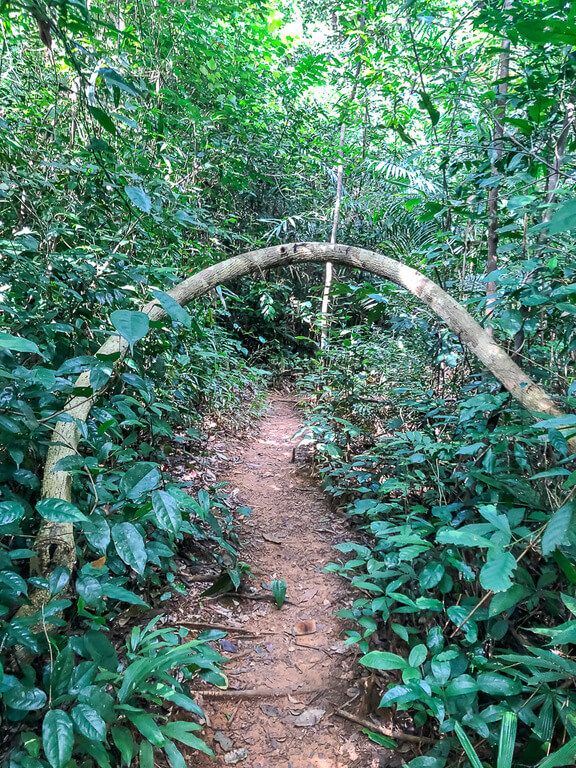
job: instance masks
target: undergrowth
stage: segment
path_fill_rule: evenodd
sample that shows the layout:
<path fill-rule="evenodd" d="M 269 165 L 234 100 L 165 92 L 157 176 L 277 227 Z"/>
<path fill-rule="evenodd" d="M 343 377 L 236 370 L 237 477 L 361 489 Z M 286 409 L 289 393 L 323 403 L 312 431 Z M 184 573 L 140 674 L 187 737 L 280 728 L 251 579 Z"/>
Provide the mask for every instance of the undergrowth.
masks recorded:
<path fill-rule="evenodd" d="M 357 594 L 352 606 L 339 614 L 353 624 L 346 641 L 359 647 L 361 666 L 373 676 L 380 690 L 379 709 L 390 710 L 396 723 L 439 738 L 429 755 L 411 760 L 410 768 L 444 768 L 456 743 L 464 748 L 471 765 L 538 765 L 542 768 L 573 764 L 576 759 L 576 662 L 570 654 L 576 638 L 576 582 L 574 525 L 576 470 L 561 429 L 571 420 L 557 419 L 532 425 L 523 411 L 482 372 L 469 371 L 465 378 L 446 364 L 445 346 L 426 368 L 421 351 L 430 341 L 421 333 L 406 334 L 401 341 L 386 331 L 358 329 L 332 347 L 300 383 L 309 401 L 308 426 L 316 445 L 316 460 L 325 488 L 356 526 L 357 537 L 336 547 L 341 556 L 327 568 L 348 580 Z M 452 342 L 454 362 L 459 358 L 459 344 Z"/>
<path fill-rule="evenodd" d="M 193 319 L 181 309 L 164 323 L 163 334 L 151 338 L 115 372 L 112 361 L 92 356 L 93 340 L 107 332 L 105 314 L 116 307 L 111 320 L 122 327 L 122 319 L 138 320 L 140 313 L 132 312 L 133 299 L 146 293 L 155 276 L 142 273 L 135 294 L 118 287 L 125 276 L 119 273 L 109 276 L 93 306 L 59 297 L 51 323 L 34 322 L 45 307 L 23 308 L 22 295 L 35 289 L 17 272 L 4 297 L 4 310 L 11 313 L 19 335 L 0 335 L 1 416 L 0 565 L 0 657 L 4 673 L 0 680 L 3 727 L 0 748 L 1 762 L 9 768 L 130 765 L 137 755 L 141 768 L 151 768 L 162 750 L 173 767 L 185 764 L 178 744 L 210 753 L 199 734 L 202 711 L 188 691 L 195 676 L 213 685 L 226 685 L 220 654 L 210 645 L 224 633 L 205 633 L 193 638 L 187 629 L 166 626 L 163 617 L 150 620 L 150 608 L 157 612 L 168 599 L 187 590 L 178 572 L 177 554 L 234 571 L 237 559 L 234 516 L 221 483 L 203 489 L 170 477 L 170 453 L 184 449 L 201 450 L 203 422 L 241 428 L 261 408 L 263 372 L 249 365 L 241 344 L 210 321 L 209 307 Z M 111 395 L 96 405 L 83 431 L 78 454 L 64 458 L 56 468 L 71 473 L 74 503 L 53 498 L 40 500 L 42 471 L 52 428 L 70 394 L 80 394 L 74 380 L 84 369 L 92 371 L 95 389 L 110 381 Z M 42 520 L 75 524 L 77 564 L 73 572 L 61 566 L 45 577 L 39 575 L 32 543 Z M 38 589 L 49 594 L 48 602 L 37 611 L 28 599 Z M 64 281 L 50 279 L 50 291 L 70 292 L 70 276 Z M 84 338 L 73 333 L 75 327 L 90 318 L 90 333 Z M 167 717 L 167 703 L 181 712 L 179 720 Z"/>

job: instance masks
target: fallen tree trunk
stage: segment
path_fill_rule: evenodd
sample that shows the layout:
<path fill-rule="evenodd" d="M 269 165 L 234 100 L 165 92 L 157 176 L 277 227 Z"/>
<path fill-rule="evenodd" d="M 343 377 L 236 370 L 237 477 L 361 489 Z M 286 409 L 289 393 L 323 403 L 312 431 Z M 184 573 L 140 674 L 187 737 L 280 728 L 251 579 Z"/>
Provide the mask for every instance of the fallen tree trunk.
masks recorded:
<path fill-rule="evenodd" d="M 471 351 L 495 376 L 517 401 L 534 414 L 563 415 L 550 396 L 526 374 L 461 305 L 434 282 L 416 270 L 393 259 L 362 248 L 327 243 L 297 243 L 266 248 L 243 254 L 212 265 L 178 284 L 168 293 L 182 306 L 224 282 L 267 269 L 308 262 L 333 262 L 371 272 L 404 287 L 434 311 Z M 68 472 L 53 470 L 61 458 L 77 454 L 79 439 L 78 422 L 86 422 L 97 393 L 89 396 L 75 397 L 65 407 L 66 421 L 58 421 L 54 429 L 44 471 L 42 498 L 58 498 L 71 501 L 71 478 Z M 65 566 L 71 571 L 76 561 L 73 525 L 43 521 L 35 542 L 39 572 L 46 575 L 57 566 Z M 114 334 L 96 351 L 96 356 L 116 356 L 120 361 L 128 351 L 128 342 Z M 46 592 L 39 590 L 31 596 L 31 605 L 25 606 L 23 613 L 30 615 L 41 607 L 50 597 Z M 165 317 L 165 312 L 155 300 L 141 308 L 153 321 Z M 90 388 L 90 372 L 84 372 L 77 381 L 76 388 Z M 571 451 L 576 452 L 576 438 L 569 439 Z"/>

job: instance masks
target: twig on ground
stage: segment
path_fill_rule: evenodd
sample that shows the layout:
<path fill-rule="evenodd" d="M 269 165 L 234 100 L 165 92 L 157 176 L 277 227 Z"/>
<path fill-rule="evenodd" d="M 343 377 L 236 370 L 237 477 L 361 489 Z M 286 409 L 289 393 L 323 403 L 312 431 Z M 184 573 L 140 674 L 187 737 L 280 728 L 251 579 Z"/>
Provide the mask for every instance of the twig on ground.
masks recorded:
<path fill-rule="evenodd" d="M 234 632 L 252 636 L 257 636 L 260 634 L 242 627 L 238 627 L 229 625 L 199 621 L 182 621 L 176 620 L 175 623 L 188 628 L 203 628 L 219 630 L 229 632 Z"/>
<path fill-rule="evenodd" d="M 405 741 L 413 743 L 422 743 L 435 744 L 436 740 L 429 737 L 416 735 L 392 730 L 358 717 L 353 714 L 341 709 L 334 711 L 334 714 L 344 719 L 362 726 L 377 733 L 399 741 Z"/>
<path fill-rule="evenodd" d="M 189 692 L 193 695 L 200 695 L 209 698 L 236 698 L 243 699 L 266 698 L 276 698 L 292 696 L 296 696 L 313 693 L 323 690 L 323 688 L 314 688 L 298 690 L 274 690 L 263 688 L 251 688 L 253 689 L 231 690 L 196 690 Z"/>

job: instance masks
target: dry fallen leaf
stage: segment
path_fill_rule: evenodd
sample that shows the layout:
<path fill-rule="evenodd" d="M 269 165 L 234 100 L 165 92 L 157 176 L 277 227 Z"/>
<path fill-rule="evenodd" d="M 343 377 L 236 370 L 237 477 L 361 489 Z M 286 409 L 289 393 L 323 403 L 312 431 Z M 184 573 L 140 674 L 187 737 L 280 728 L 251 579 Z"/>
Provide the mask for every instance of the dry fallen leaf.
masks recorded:
<path fill-rule="evenodd" d="M 224 756 L 224 762 L 229 765 L 232 765 L 244 760 L 248 757 L 248 751 L 244 748 L 240 748 L 227 753 Z"/>
<path fill-rule="evenodd" d="M 323 717 L 326 711 L 322 709 L 311 708 L 304 711 L 294 719 L 294 725 L 300 727 L 308 727 L 315 726 Z"/>
<path fill-rule="evenodd" d="M 316 621 L 312 619 L 306 619 L 296 623 L 294 626 L 294 634 L 298 636 L 316 633 Z"/>

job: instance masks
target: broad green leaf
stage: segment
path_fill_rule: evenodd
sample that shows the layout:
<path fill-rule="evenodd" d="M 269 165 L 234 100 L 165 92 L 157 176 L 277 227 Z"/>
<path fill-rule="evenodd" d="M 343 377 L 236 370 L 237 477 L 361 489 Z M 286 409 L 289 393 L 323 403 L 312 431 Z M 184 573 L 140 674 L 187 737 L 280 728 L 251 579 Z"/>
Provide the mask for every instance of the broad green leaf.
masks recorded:
<path fill-rule="evenodd" d="M 369 739 L 375 743 L 388 749 L 396 749 L 398 745 L 396 741 L 392 738 L 371 730 L 367 728 L 363 728 L 361 732 L 366 735 Z"/>
<path fill-rule="evenodd" d="M 551 234 L 556 234 L 574 229 L 576 228 L 576 200 L 572 199 L 564 202 L 555 210 L 548 223 L 548 229 Z"/>
<path fill-rule="evenodd" d="M 478 683 L 469 674 L 462 674 L 450 681 L 446 688 L 446 695 L 452 697 L 471 694 L 477 692 L 479 689 Z"/>
<path fill-rule="evenodd" d="M 83 534 L 93 549 L 98 552 L 105 553 L 111 539 L 110 528 L 106 519 L 100 514 L 94 513 L 89 518 L 87 522 L 83 524 L 82 529 Z"/>
<path fill-rule="evenodd" d="M 391 670 L 402 670 L 408 667 L 408 663 L 403 658 L 393 653 L 381 651 L 372 651 L 360 658 L 359 663 L 368 668 L 386 671 Z"/>
<path fill-rule="evenodd" d="M 148 333 L 150 323 L 148 315 L 142 312 L 126 310 L 117 310 L 111 313 L 110 318 L 112 324 L 120 336 L 124 338 L 131 347 Z"/>
<path fill-rule="evenodd" d="M 127 186 L 124 188 L 126 194 L 134 206 L 144 213 L 150 213 L 152 208 L 152 202 L 150 197 L 142 187 Z"/>
<path fill-rule="evenodd" d="M 506 591 L 495 594 L 490 603 L 489 610 L 489 617 L 491 618 L 511 609 L 530 594 L 530 590 L 526 587 L 522 585 L 517 584 L 512 586 Z"/>
<path fill-rule="evenodd" d="M 115 524 L 111 530 L 112 539 L 119 557 L 131 568 L 141 575 L 144 573 L 147 560 L 146 550 L 144 540 L 142 536 L 134 525 L 128 522 Z"/>
<path fill-rule="evenodd" d="M 135 742 L 131 730 L 122 726 L 116 726 L 111 729 L 112 738 L 121 756 L 121 765 L 130 765 L 133 759 L 135 752 Z"/>
<path fill-rule="evenodd" d="M 72 722 L 67 713 L 59 709 L 48 710 L 44 718 L 42 726 L 42 740 L 44 753 L 48 762 L 52 768 L 64 768 L 71 758 L 74 741 L 73 726 Z"/>
<path fill-rule="evenodd" d="M 135 501 L 139 499 L 146 493 L 156 488 L 159 484 L 161 480 L 161 475 L 157 465 L 150 462 L 138 462 L 125 473 L 122 478 L 120 484 L 121 489 L 128 498 Z"/>
<path fill-rule="evenodd" d="M 480 691 L 487 694 L 493 695 L 497 697 L 515 695 L 521 692 L 522 686 L 518 680 L 514 680 L 501 674 L 494 672 L 486 672 L 477 675 L 477 681 Z"/>
<path fill-rule="evenodd" d="M 168 760 L 170 768 L 187 768 L 187 763 L 178 747 L 171 741 L 167 740 L 164 745 L 163 749 Z"/>
<path fill-rule="evenodd" d="M 25 513 L 25 510 L 23 505 L 17 502 L 11 501 L 7 501 L 3 502 L 0 502 L 0 525 L 9 525 L 22 519 Z"/>
<path fill-rule="evenodd" d="M 408 660 L 408 664 L 412 667 L 419 667 L 423 664 L 427 657 L 428 653 L 427 647 L 423 644 L 417 644 L 411 651 Z"/>
<path fill-rule="evenodd" d="M 573 523 L 574 513 L 576 507 L 576 503 L 572 501 L 559 508 L 552 516 L 545 529 L 542 539 L 541 546 L 543 555 L 547 556 L 567 541 L 568 533 Z"/>
<path fill-rule="evenodd" d="M 37 345 L 33 342 L 24 338 L 12 335 L 5 332 L 0 332 L 0 349 L 7 349 L 13 351 L 37 354 L 41 354 Z"/>
<path fill-rule="evenodd" d="M 58 523 L 71 523 L 88 521 L 88 519 L 75 505 L 62 499 L 54 498 L 49 498 L 37 502 L 36 509 L 43 518 L 51 522 Z"/>
<path fill-rule="evenodd" d="M 14 687 L 7 690 L 3 695 L 4 703 L 11 708 L 24 711 L 36 711 L 42 709 L 46 704 L 47 700 L 47 696 L 45 692 L 38 688 L 26 688 L 19 683 Z"/>
<path fill-rule="evenodd" d="M 154 753 L 154 749 L 152 745 L 147 741 L 143 740 L 140 744 L 139 755 L 139 768 L 154 768 L 155 764 Z"/>
<path fill-rule="evenodd" d="M 106 737 L 106 724 L 98 712 L 89 705 L 80 703 L 74 706 L 71 711 L 72 719 L 75 727 L 80 734 L 90 740 L 97 741 L 103 741 Z"/>
<path fill-rule="evenodd" d="M 183 307 L 170 295 L 159 290 L 152 290 L 151 293 L 158 301 L 168 316 L 174 321 L 181 324 L 187 328 L 190 328 L 191 324 L 191 318 L 187 310 Z"/>
<path fill-rule="evenodd" d="M 511 577 L 517 566 L 516 558 L 509 552 L 501 552 L 490 558 L 481 569 L 480 574 L 480 582 L 483 588 L 495 592 L 503 592 L 509 589 L 512 585 L 512 581 Z"/>
<path fill-rule="evenodd" d="M 133 592 L 117 585 L 109 583 L 104 583 L 101 587 L 102 595 L 122 602 L 146 608 L 150 606 L 140 597 Z"/>
<path fill-rule="evenodd" d="M 84 636 L 84 646 L 89 656 L 100 666 L 112 672 L 116 672 L 119 665 L 119 659 L 114 647 L 106 635 L 103 631 L 90 630 Z"/>
<path fill-rule="evenodd" d="M 109 114 L 102 109 L 98 107 L 94 106 L 90 106 L 89 110 L 91 114 L 98 123 L 108 132 L 113 135 L 117 134 L 116 133 L 116 127 L 112 119 Z"/>
<path fill-rule="evenodd" d="M 162 727 L 163 734 L 170 739 L 178 741 L 194 749 L 211 756 L 214 754 L 208 745 L 201 739 L 192 732 L 202 730 L 198 724 L 187 721 L 174 721 L 168 723 Z"/>
<path fill-rule="evenodd" d="M 152 502 L 154 514 L 159 525 L 162 530 L 167 530 L 175 534 L 179 532 L 182 521 L 182 517 L 180 512 L 178 503 L 174 497 L 168 492 L 161 490 L 156 490 L 152 492 Z"/>
<path fill-rule="evenodd" d="M 512 768 L 516 738 L 518 715 L 514 712 L 505 712 L 502 719 L 499 741 L 497 761 L 496 768 Z"/>
<path fill-rule="evenodd" d="M 136 713 L 128 712 L 127 717 L 141 734 L 154 746 L 162 746 L 166 740 L 156 720 L 151 714 L 143 712 Z"/>
<path fill-rule="evenodd" d="M 451 544 L 459 546 L 487 548 L 492 546 L 491 541 L 485 537 L 475 533 L 462 529 L 446 529 L 439 530 L 436 538 L 439 543 L 446 544 Z"/>
<path fill-rule="evenodd" d="M 422 587 L 427 590 L 432 589 L 439 584 L 443 577 L 445 572 L 445 566 L 437 562 L 427 563 L 420 573 L 419 578 L 419 582 Z"/>

